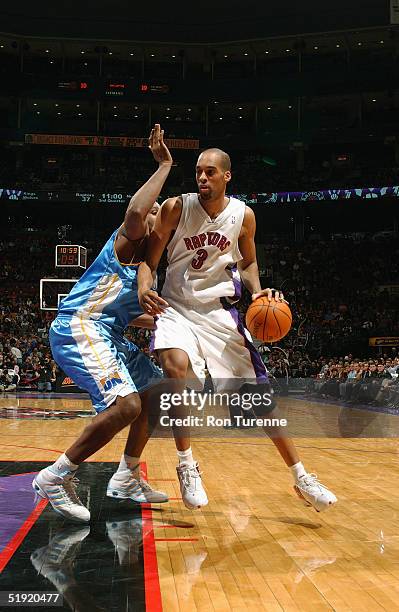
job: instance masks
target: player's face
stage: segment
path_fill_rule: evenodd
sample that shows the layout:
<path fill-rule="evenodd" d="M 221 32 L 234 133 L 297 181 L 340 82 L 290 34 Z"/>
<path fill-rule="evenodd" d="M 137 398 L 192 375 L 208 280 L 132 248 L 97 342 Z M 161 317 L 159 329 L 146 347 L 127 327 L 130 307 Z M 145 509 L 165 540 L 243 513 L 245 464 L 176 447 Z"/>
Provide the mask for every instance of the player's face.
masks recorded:
<path fill-rule="evenodd" d="M 231 171 L 225 171 L 221 166 L 219 156 L 215 153 L 205 153 L 199 156 L 196 167 L 196 179 L 201 199 L 205 201 L 210 201 L 216 199 L 225 193 L 227 183 L 231 180 Z"/>
<path fill-rule="evenodd" d="M 160 208 L 160 206 L 156 201 L 147 216 L 147 222 L 150 233 L 152 231 L 155 223 L 155 219 L 158 212 Z"/>

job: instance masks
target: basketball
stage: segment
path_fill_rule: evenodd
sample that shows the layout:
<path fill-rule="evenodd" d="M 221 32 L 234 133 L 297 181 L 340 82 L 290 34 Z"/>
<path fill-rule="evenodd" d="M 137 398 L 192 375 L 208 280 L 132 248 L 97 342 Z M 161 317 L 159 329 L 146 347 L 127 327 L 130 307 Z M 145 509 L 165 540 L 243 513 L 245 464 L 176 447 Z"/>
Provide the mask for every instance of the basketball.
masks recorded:
<path fill-rule="evenodd" d="M 270 302 L 267 297 L 261 297 L 251 303 L 246 314 L 246 324 L 247 328 L 253 337 L 264 342 L 275 342 L 281 339 L 287 335 L 292 325 L 292 315 L 289 306 L 285 303 L 272 299 Z"/>

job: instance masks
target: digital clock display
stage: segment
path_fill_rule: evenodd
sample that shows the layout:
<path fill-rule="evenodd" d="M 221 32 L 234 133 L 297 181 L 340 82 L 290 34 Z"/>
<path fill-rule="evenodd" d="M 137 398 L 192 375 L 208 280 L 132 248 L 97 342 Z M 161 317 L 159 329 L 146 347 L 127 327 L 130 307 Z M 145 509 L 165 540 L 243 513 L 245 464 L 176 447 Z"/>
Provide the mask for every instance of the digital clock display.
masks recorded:
<path fill-rule="evenodd" d="M 100 193 L 102 194 L 98 194 L 97 202 L 101 203 L 124 203 L 126 200 L 126 194 L 124 193 Z"/>
<path fill-rule="evenodd" d="M 56 245 L 56 259 L 55 263 L 56 267 L 80 267 L 85 269 L 87 265 L 87 248 L 77 245 Z"/>
<path fill-rule="evenodd" d="M 79 266 L 79 246 L 65 246 L 59 245 L 57 249 L 57 261 L 56 266 Z"/>

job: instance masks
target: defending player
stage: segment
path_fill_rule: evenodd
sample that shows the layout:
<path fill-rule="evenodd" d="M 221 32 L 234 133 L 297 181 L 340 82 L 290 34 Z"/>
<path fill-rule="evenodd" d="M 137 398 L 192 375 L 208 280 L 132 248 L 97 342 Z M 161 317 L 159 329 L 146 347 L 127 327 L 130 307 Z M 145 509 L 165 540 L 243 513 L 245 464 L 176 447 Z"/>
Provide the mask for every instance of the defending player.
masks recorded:
<path fill-rule="evenodd" d="M 157 170 L 132 198 L 127 209 L 123 224 L 112 235 L 96 259 L 61 303 L 57 317 L 50 328 L 50 343 L 55 361 L 76 384 L 89 393 L 97 415 L 79 437 L 54 464 L 40 472 L 31 485 L 39 495 L 48 499 L 55 510 L 65 517 L 78 522 L 89 522 L 90 513 L 77 496 L 74 476 L 79 464 L 103 447 L 121 430 L 132 423 L 123 456 L 118 470 L 108 484 L 107 495 L 116 498 L 129 498 L 137 502 L 165 502 L 168 498 L 164 493 L 153 490 L 139 475 L 139 457 L 148 439 L 148 415 L 150 402 L 155 402 L 158 407 L 157 386 L 149 388 L 162 377 L 162 373 L 138 348 L 123 336 L 124 329 L 132 322 L 140 326 L 153 325 L 153 319 L 142 313 L 137 294 L 137 269 L 145 254 L 146 243 L 159 207 L 155 202 L 170 171 L 172 160 L 170 153 L 163 141 L 163 133 L 157 123 L 151 132 L 149 146 L 159 166 Z"/>
<path fill-rule="evenodd" d="M 204 379 L 206 367 L 217 387 L 221 381 L 240 379 L 268 385 L 267 371 L 240 320 L 238 312 L 231 304 L 240 298 L 241 279 L 254 300 L 262 295 L 272 296 L 272 289 L 261 290 L 254 239 L 256 226 L 254 212 L 239 200 L 226 197 L 226 187 L 231 178 L 231 167 L 229 155 L 219 149 L 208 149 L 199 156 L 196 168 L 196 180 L 200 194 L 186 194 L 166 200 L 159 211 L 148 244 L 146 260 L 139 268 L 139 299 L 144 311 L 158 317 L 154 340 L 154 349 L 158 351 L 164 374 L 171 379 L 172 391 L 181 391 L 190 369 L 199 379 Z M 314 474 L 308 474 L 300 461 L 292 440 L 284 437 L 278 430 L 274 430 L 272 439 L 293 475 L 296 492 L 318 510 L 323 510 L 337 501 L 335 496 L 319 482 Z M 208 501 L 201 480 L 197 462 L 193 459 L 189 436 L 174 430 L 179 464 L 177 470 L 183 499 L 186 506 L 192 508 L 206 505 Z M 161 298 L 151 287 L 160 258 L 167 245 L 168 267 Z"/>

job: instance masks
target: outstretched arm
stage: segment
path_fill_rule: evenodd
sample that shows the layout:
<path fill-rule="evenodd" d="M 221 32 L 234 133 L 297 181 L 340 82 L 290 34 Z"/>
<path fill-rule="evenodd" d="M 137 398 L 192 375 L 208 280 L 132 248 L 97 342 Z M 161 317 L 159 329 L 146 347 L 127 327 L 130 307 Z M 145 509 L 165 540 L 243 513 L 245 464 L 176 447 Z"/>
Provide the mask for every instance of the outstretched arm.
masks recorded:
<path fill-rule="evenodd" d="M 129 258 L 129 254 L 133 253 L 135 249 L 135 242 L 141 240 L 144 236 L 146 232 L 146 219 L 148 214 L 156 201 L 169 174 L 173 161 L 170 153 L 164 142 L 163 137 L 164 133 L 159 124 L 155 124 L 151 132 L 149 139 L 149 147 L 155 159 L 159 164 L 158 169 L 138 191 L 134 195 L 131 199 L 125 214 L 124 222 L 119 230 L 115 245 L 118 257 L 124 259 Z"/>

